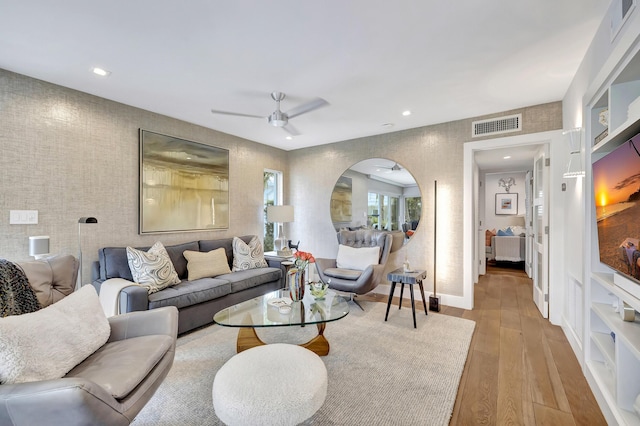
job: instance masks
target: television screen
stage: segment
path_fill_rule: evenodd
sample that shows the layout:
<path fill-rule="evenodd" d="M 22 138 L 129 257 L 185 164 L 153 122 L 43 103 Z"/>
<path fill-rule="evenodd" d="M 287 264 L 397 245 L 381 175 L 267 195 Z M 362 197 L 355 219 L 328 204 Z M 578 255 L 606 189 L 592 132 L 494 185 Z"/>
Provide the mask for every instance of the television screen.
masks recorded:
<path fill-rule="evenodd" d="M 640 133 L 626 142 L 593 163 L 593 183 L 600 261 L 617 271 L 640 282 Z"/>

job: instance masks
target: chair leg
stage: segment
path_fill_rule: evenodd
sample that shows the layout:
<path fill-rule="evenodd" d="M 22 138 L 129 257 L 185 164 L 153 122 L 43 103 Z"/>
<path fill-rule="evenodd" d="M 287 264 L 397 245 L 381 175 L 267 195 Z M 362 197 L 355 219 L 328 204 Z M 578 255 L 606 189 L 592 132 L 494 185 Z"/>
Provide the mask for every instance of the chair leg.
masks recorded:
<path fill-rule="evenodd" d="M 355 298 L 356 296 L 356 294 L 352 293 L 350 295 L 350 301 L 357 305 L 362 311 L 364 311 L 363 307 L 360 304 Z"/>

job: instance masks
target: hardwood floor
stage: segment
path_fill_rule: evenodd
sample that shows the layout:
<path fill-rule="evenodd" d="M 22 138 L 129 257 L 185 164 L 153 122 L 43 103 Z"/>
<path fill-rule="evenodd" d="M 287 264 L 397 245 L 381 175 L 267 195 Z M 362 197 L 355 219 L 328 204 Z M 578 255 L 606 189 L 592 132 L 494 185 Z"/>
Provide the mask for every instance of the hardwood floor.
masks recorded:
<path fill-rule="evenodd" d="M 460 384 L 450 425 L 607 425 L 583 374 L 578 362 L 561 328 L 542 318 L 532 299 L 532 282 L 523 271 L 501 268 L 490 268 L 488 274 L 481 277 L 475 288 L 475 308 L 470 311 L 443 306 L 440 313 L 475 320 L 476 327 Z M 383 295 L 372 295 L 359 298 L 386 303 L 388 298 Z M 394 303 L 398 304 L 398 298 L 394 298 Z"/>

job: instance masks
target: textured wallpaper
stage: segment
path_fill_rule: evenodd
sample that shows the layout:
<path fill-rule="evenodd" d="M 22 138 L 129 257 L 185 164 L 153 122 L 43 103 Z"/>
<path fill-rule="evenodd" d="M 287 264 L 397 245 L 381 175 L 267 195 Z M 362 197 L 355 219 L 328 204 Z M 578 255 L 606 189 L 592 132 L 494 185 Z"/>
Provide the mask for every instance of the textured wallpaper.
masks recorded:
<path fill-rule="evenodd" d="M 423 195 L 423 216 L 418 231 L 406 247 L 392 255 L 387 270 L 400 267 L 406 255 L 413 266 L 428 270 L 426 291 L 431 289 L 433 262 L 433 206 L 434 180 L 438 181 L 439 224 L 438 245 L 438 292 L 462 296 L 462 268 L 463 144 L 471 140 L 471 121 L 521 112 L 523 116 L 523 134 L 562 129 L 561 103 L 557 102 L 480 117 L 287 152 L 185 122 L 9 72 L 0 69 L 0 177 L 2 184 L 0 200 L 0 257 L 16 260 L 28 260 L 28 235 L 51 235 L 51 252 L 78 254 L 78 217 L 95 215 L 99 224 L 82 226 L 83 274 L 88 283 L 90 261 L 97 259 L 97 248 L 105 246 L 150 245 L 157 240 L 170 244 L 205 238 L 220 238 L 242 234 L 262 234 L 262 175 L 265 168 L 285 171 L 285 203 L 294 204 L 296 221 L 287 225 L 287 238 L 301 241 L 301 249 L 311 251 L 318 257 L 333 257 L 337 251 L 337 242 L 329 211 L 331 192 L 339 176 L 354 163 L 367 158 L 386 158 L 401 163 L 416 179 Z M 230 230 L 138 236 L 138 128 L 230 149 Z M 9 225 L 9 210 L 39 210 L 39 225 Z"/>

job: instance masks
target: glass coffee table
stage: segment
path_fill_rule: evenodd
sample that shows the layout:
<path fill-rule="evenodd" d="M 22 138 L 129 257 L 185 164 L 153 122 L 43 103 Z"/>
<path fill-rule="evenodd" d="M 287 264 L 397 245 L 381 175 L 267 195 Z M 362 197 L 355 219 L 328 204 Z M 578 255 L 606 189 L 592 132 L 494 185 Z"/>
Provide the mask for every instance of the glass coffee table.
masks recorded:
<path fill-rule="evenodd" d="M 257 335 L 256 328 L 271 327 L 317 325 L 318 335 L 306 343 L 299 345 L 312 351 L 321 356 L 328 355 L 330 346 L 324 334 L 326 323 L 344 318 L 349 312 L 349 307 L 347 301 L 336 293 L 329 290 L 323 299 L 314 299 L 307 286 L 303 300 L 296 302 L 291 301 L 288 290 L 278 290 L 234 305 L 217 312 L 214 316 L 214 322 L 222 326 L 233 327 L 238 327 L 237 348 L 238 353 L 250 348 L 266 344 Z"/>

